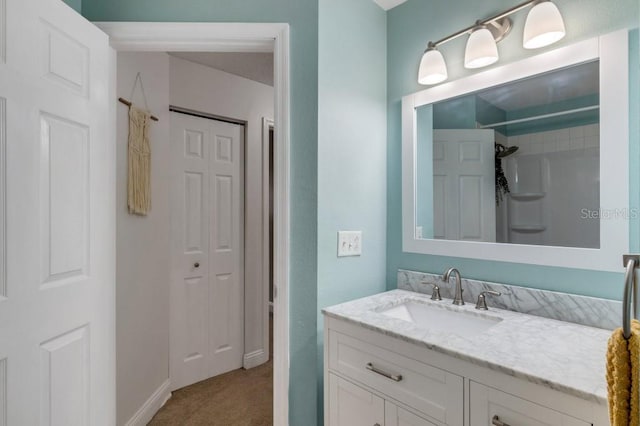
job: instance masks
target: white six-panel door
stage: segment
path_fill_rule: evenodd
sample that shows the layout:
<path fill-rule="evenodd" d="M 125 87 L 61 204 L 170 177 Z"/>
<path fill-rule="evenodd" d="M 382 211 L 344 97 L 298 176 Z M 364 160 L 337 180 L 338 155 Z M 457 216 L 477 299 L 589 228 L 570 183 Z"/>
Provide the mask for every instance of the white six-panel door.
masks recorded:
<path fill-rule="evenodd" d="M 170 336 L 171 342 L 170 365 L 171 387 L 176 389 L 241 367 L 244 350 L 244 248 L 243 177 L 242 173 L 244 140 L 243 126 L 176 113 L 171 113 L 171 130 L 173 170 L 171 186 L 172 222 L 172 252 L 171 323 Z"/>
<path fill-rule="evenodd" d="M 0 425 L 58 425 L 62 426 L 111 425 L 115 424 L 115 337 L 114 333 L 115 253 L 114 145 L 109 110 L 112 57 L 107 36 L 59 0 L 0 0 L 0 202 Z"/>
<path fill-rule="evenodd" d="M 434 236 L 438 239 L 496 242 L 495 196 L 495 170 L 494 151 L 495 135 L 493 130 L 483 129 L 433 130 L 433 146 L 434 224 Z"/>

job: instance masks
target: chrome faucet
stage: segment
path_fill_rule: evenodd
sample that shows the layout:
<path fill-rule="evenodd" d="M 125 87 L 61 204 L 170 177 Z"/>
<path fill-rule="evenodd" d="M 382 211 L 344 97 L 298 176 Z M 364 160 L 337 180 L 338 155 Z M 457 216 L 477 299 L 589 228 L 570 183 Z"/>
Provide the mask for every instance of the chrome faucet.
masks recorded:
<path fill-rule="evenodd" d="M 442 280 L 448 283 L 452 274 L 456 274 L 456 285 L 454 298 L 452 303 L 455 305 L 463 305 L 465 304 L 463 300 L 462 294 L 463 290 L 462 289 L 461 277 L 459 271 L 455 268 L 449 268 L 443 276 Z"/>

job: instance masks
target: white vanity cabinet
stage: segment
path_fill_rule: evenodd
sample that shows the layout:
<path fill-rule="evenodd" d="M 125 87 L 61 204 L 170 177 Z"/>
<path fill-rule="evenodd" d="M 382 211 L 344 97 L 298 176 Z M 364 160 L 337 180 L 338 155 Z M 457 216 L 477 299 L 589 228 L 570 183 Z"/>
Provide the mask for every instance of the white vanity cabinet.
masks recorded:
<path fill-rule="evenodd" d="M 404 409 L 386 400 L 385 405 L 385 426 L 435 426 L 435 424 Z"/>
<path fill-rule="evenodd" d="M 325 423 L 336 426 L 435 426 L 436 424 L 416 415 L 373 393 L 334 374 L 329 373 L 329 394 L 331 399 L 328 404 L 332 408 L 329 413 L 329 417 Z"/>
<path fill-rule="evenodd" d="M 470 386 L 470 426 L 487 426 L 487 419 L 495 420 L 494 424 L 516 425 L 521 426 L 545 426 L 549 425 L 566 426 L 590 426 L 591 423 L 586 422 L 529 401 L 471 381 Z"/>
<path fill-rule="evenodd" d="M 495 371 L 362 326 L 325 315 L 325 346 L 324 359 L 325 381 L 325 426 L 483 426 L 492 425 L 519 426 L 603 426 L 608 424 L 606 405 L 589 401 Z"/>
<path fill-rule="evenodd" d="M 464 390 L 463 377 L 433 366 L 426 362 L 405 356 L 393 349 L 393 345 L 373 339 L 363 339 L 357 329 L 329 328 L 329 324 L 342 324 L 327 319 L 325 333 L 325 379 L 328 384 L 325 390 L 326 426 L 432 426 L 445 425 L 464 426 Z"/>
<path fill-rule="evenodd" d="M 382 425 L 385 420 L 385 403 L 384 399 L 334 374 L 329 374 L 329 381 L 328 383 L 330 399 L 329 405 L 333 408 L 329 414 L 328 424 L 334 425 L 351 426 L 365 426 Z"/>

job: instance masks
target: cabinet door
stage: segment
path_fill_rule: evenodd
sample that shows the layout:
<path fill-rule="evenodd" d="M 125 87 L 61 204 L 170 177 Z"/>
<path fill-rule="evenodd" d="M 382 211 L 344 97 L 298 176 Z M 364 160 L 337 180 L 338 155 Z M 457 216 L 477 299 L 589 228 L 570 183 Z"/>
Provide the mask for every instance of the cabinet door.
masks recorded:
<path fill-rule="evenodd" d="M 350 382 L 330 373 L 329 378 L 330 393 L 329 400 L 329 426 L 384 426 L 384 400 L 377 396 Z"/>
<path fill-rule="evenodd" d="M 470 392 L 470 426 L 504 425 L 509 426 L 590 426 L 590 424 L 551 409 L 471 381 Z"/>
<path fill-rule="evenodd" d="M 399 407 L 392 403 L 385 401 L 385 426 L 436 426 L 436 425 L 410 412 Z"/>

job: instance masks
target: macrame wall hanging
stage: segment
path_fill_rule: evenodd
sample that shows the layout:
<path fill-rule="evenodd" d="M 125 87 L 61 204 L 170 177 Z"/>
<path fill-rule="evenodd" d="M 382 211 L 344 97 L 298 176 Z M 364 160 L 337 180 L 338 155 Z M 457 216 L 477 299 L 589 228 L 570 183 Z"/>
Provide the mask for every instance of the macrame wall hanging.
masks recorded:
<path fill-rule="evenodd" d="M 151 208 L 151 152 L 149 136 L 149 128 L 150 120 L 157 121 L 159 119 L 150 113 L 140 72 L 138 71 L 130 98 L 132 100 L 139 83 L 143 98 L 145 109 L 137 108 L 133 103 L 122 98 L 118 100 L 129 107 L 128 163 L 128 210 L 130 214 L 146 216 Z"/>

